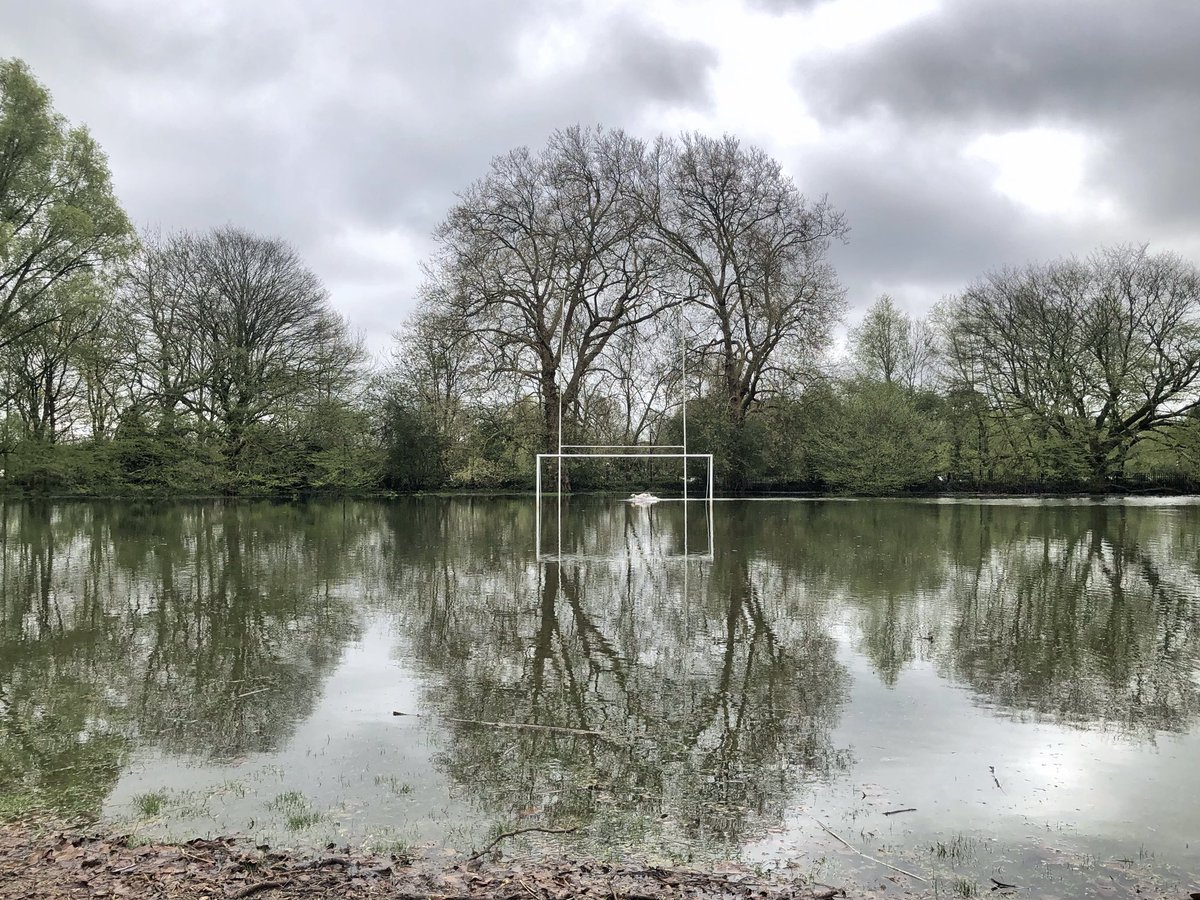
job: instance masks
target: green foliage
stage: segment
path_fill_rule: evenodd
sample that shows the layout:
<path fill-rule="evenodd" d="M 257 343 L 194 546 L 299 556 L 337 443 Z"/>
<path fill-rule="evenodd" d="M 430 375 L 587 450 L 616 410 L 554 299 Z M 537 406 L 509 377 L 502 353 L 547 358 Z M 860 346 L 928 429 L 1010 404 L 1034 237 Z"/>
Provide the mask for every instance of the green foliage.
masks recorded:
<path fill-rule="evenodd" d="M 64 445 L 37 440 L 26 440 L 16 445 L 6 456 L 6 481 L 10 486 L 30 492 L 93 495 L 110 494 L 123 483 L 110 445 L 90 442 Z"/>
<path fill-rule="evenodd" d="M 389 398 L 384 411 L 383 440 L 383 482 L 386 487 L 397 490 L 417 490 L 441 486 L 445 482 L 447 474 L 444 463 L 445 446 L 438 433 L 434 422 L 417 407 L 398 398 Z"/>
<path fill-rule="evenodd" d="M 689 452 L 714 454 L 714 478 L 728 490 L 737 491 L 762 480 L 767 467 L 772 436 L 768 423 L 761 417 L 750 417 L 741 422 L 733 413 L 726 399 L 713 393 L 688 404 L 687 437 Z M 683 442 L 682 417 L 676 416 L 666 426 L 662 443 L 678 444 Z"/>
<path fill-rule="evenodd" d="M 938 421 L 929 411 L 921 410 L 914 396 L 893 384 L 863 381 L 849 383 L 843 389 L 821 431 L 817 467 L 824 481 L 835 487 L 868 494 L 888 493 L 927 485 L 944 471 L 943 432 Z"/>
<path fill-rule="evenodd" d="M 5 148 L 0 174 L 0 346 L 31 331 L 46 320 L 46 311 L 37 312 L 36 306 L 57 285 L 84 272 L 97 275 L 128 254 L 133 246 L 131 227 L 112 190 L 106 157 L 84 127 L 71 127 L 64 118 L 53 111 L 48 93 L 19 59 L 0 60 L 0 147 Z"/>

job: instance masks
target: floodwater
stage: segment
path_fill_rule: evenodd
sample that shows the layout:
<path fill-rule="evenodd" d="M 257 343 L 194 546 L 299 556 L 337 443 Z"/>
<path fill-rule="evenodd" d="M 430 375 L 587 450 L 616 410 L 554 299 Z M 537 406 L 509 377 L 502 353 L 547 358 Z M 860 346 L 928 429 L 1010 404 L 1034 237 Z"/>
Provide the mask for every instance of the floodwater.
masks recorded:
<path fill-rule="evenodd" d="M 1200 501 L 733 501 L 636 507 L 603 498 L 575 498 L 543 512 L 539 541 L 532 498 L 410 499 L 383 503 L 3 504 L 0 515 L 0 815 L 36 806 L 109 819 L 145 837 L 239 833 L 284 846 L 354 843 L 375 849 L 470 850 L 513 828 L 575 829 L 530 837 L 539 849 L 797 866 L 818 880 L 895 893 L 899 884 L 949 897 L 988 891 L 992 877 L 1051 897 L 1181 895 L 1200 888 Z M 910 881 L 883 862 L 925 878 Z"/>

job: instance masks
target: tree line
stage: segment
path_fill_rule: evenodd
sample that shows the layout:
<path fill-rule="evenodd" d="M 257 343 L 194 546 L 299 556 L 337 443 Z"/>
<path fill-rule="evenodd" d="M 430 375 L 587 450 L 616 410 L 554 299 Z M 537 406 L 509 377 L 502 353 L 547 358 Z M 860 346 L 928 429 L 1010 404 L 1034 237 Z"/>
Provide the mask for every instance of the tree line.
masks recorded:
<path fill-rule="evenodd" d="M 848 304 L 828 253 L 850 233 L 844 215 L 823 196 L 806 196 L 771 156 L 734 138 L 693 134 L 642 141 L 616 129 L 573 127 L 554 132 L 544 147 L 508 151 L 458 196 L 439 226 L 415 309 L 397 334 L 387 365 L 372 365 L 361 339 L 334 309 L 322 281 L 285 241 L 232 226 L 162 235 L 135 231 L 114 193 L 105 156 L 85 128 L 67 123 L 24 63 L 7 59 L 0 68 L 0 487 L 71 493 L 222 493 L 527 488 L 533 484 L 535 455 L 564 444 L 680 444 L 715 456 L 721 490 L 843 490 L 872 493 L 938 489 L 1062 489 L 1191 484 L 1197 472 L 1200 351 L 1200 272 L 1184 258 L 1132 245 L 987 274 L 917 318 L 883 294 L 840 342 Z M 576 489 L 679 484 L 664 463 L 607 460 L 572 463 L 567 474 Z"/>

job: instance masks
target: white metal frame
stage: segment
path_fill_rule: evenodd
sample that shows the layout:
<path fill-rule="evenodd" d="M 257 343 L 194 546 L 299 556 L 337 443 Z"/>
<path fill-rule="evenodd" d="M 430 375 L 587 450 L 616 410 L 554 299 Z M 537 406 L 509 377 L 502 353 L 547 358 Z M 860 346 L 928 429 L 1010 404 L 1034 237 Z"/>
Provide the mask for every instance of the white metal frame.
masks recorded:
<path fill-rule="evenodd" d="M 681 459 L 683 470 L 684 549 L 683 556 L 711 559 L 714 553 L 714 471 L 713 454 L 688 453 L 686 348 L 681 339 L 680 355 L 681 365 L 681 399 L 683 444 L 677 445 L 636 444 L 632 445 L 566 445 L 562 443 L 562 402 L 560 393 L 558 412 L 558 452 L 537 454 L 535 484 L 536 506 L 535 522 L 537 559 L 551 561 L 563 559 L 562 546 L 562 476 L 564 459 L 645 458 Z M 555 491 L 557 515 L 556 522 L 556 553 L 544 553 L 542 547 L 542 507 L 543 493 L 542 464 L 545 459 L 557 459 Z M 700 554 L 690 554 L 688 543 L 688 518 L 689 502 L 704 501 L 707 524 L 707 551 Z M 692 501 L 688 494 L 688 462 L 691 458 L 706 460 L 706 490 L 704 496 Z M 668 499 L 657 502 L 680 502 Z"/>
<path fill-rule="evenodd" d="M 678 499 L 660 499 L 656 503 L 682 502 L 684 515 L 683 540 L 683 557 L 711 559 L 714 553 L 714 497 L 713 493 L 714 481 L 713 454 L 679 452 L 663 453 L 615 452 L 595 453 L 561 452 L 537 454 L 535 531 L 536 535 L 536 558 L 541 561 L 555 561 L 571 557 L 562 553 L 562 463 L 563 459 L 654 458 L 680 459 L 683 464 L 683 497 Z M 542 550 L 542 499 L 544 494 L 542 474 L 543 461 L 547 459 L 557 459 L 554 493 L 556 500 L 556 550 L 552 553 Z M 689 507 L 692 502 L 704 502 L 707 527 L 706 549 L 699 554 L 690 552 L 688 530 Z M 688 497 L 687 462 L 690 458 L 706 460 L 706 490 L 703 496 L 694 498 Z M 632 445 L 625 450 L 640 446 L 653 450 L 661 449 L 657 445 Z"/>

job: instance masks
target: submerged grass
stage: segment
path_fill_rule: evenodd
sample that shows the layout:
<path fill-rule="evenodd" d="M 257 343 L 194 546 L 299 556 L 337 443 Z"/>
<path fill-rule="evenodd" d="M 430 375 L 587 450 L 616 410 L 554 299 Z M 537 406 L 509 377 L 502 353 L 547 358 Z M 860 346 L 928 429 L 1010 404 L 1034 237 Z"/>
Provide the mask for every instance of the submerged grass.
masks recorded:
<path fill-rule="evenodd" d="M 313 826 L 320 822 L 322 818 L 321 813 L 311 810 L 303 812 L 290 814 L 286 817 L 285 824 L 286 828 L 290 831 L 299 831 Z"/>
<path fill-rule="evenodd" d="M 267 808 L 283 814 L 285 827 L 289 831 L 299 831 L 312 827 L 323 819 L 321 812 L 311 809 L 307 799 L 300 791 L 288 791 L 277 795 L 274 799 L 267 803 Z"/>
<path fill-rule="evenodd" d="M 167 801 L 166 792 L 156 791 L 133 796 L 133 804 L 142 818 L 152 818 L 158 816 L 162 811 Z"/>
<path fill-rule="evenodd" d="M 376 775 L 373 783 L 377 786 L 387 786 L 391 792 L 397 795 L 405 795 L 411 793 L 413 789 L 412 785 L 393 775 Z"/>
<path fill-rule="evenodd" d="M 959 833 L 947 842 L 938 841 L 929 847 L 931 853 L 936 859 L 960 862 L 970 859 L 975 855 L 977 841 Z"/>
<path fill-rule="evenodd" d="M 288 791 L 278 795 L 266 804 L 267 809 L 282 812 L 299 810 L 305 808 L 308 804 L 303 794 L 297 791 Z"/>

